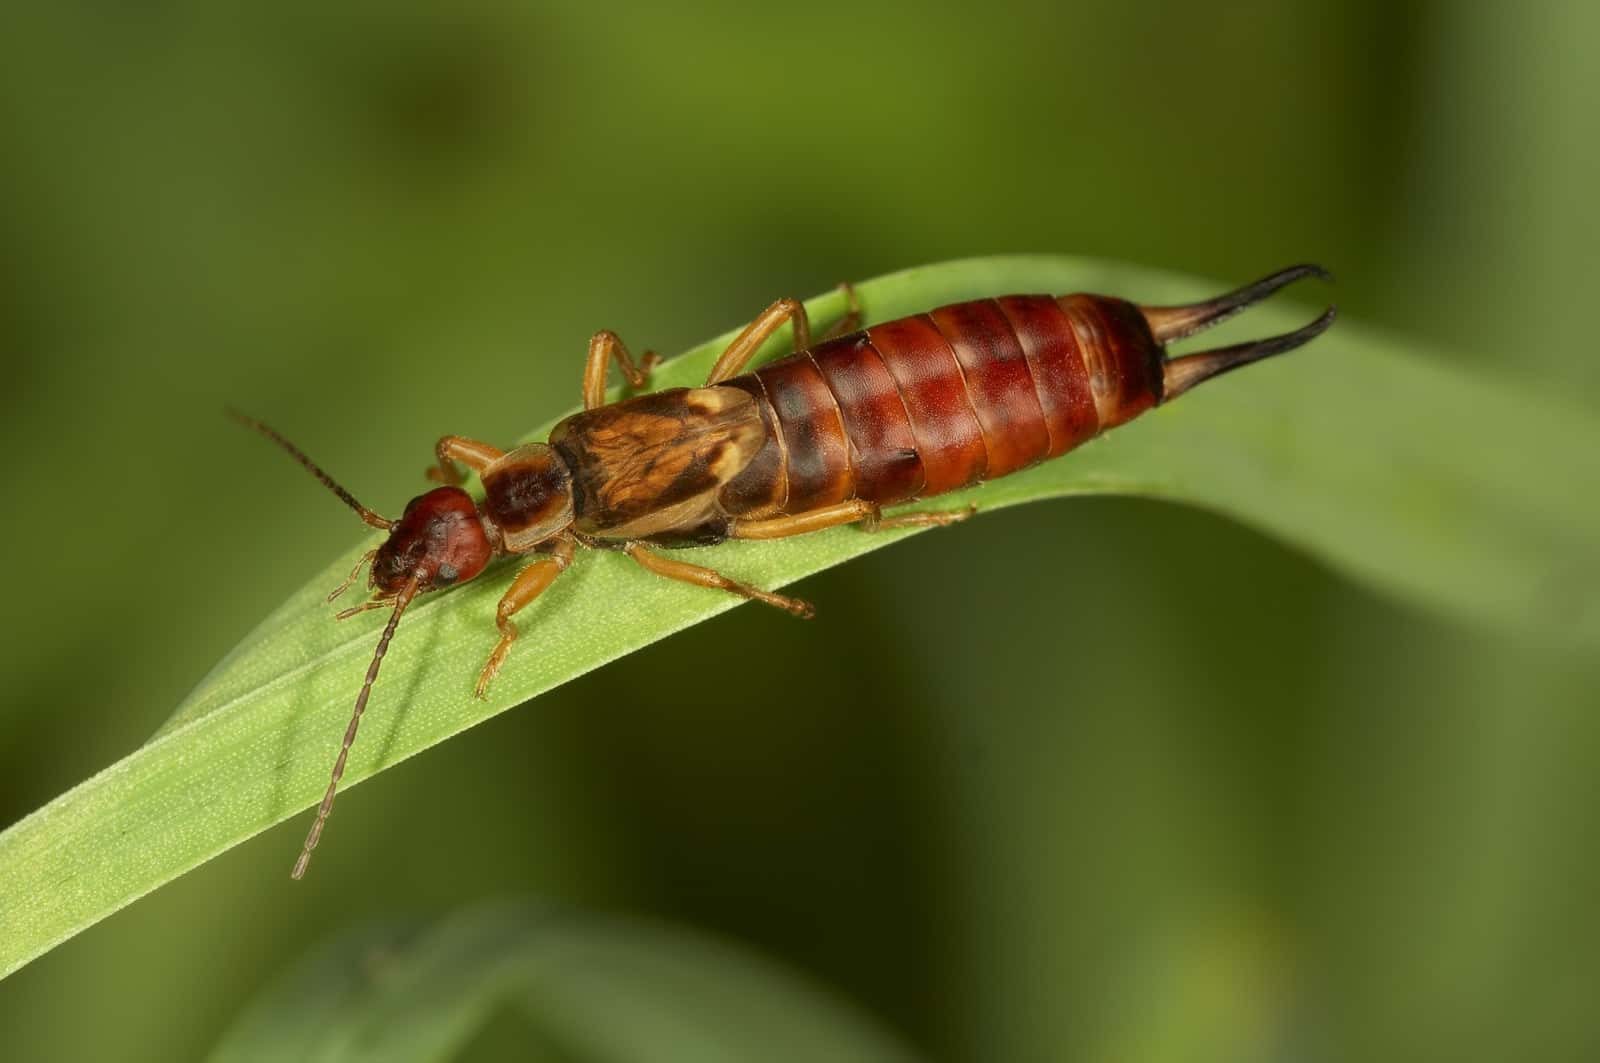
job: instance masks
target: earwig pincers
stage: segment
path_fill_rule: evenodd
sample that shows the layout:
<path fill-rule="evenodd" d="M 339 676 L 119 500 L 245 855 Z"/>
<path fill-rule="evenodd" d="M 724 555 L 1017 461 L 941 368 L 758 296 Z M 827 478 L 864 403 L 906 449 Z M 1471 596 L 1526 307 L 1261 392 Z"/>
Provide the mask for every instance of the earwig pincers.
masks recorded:
<path fill-rule="evenodd" d="M 950 524 L 975 509 L 885 515 L 884 509 L 989 481 L 1062 454 L 1217 375 L 1306 344 L 1333 324 L 1332 306 L 1302 328 L 1277 336 L 1169 359 L 1165 345 L 1206 329 L 1303 277 L 1331 278 L 1317 265 L 1297 265 L 1214 299 L 1181 306 L 1145 306 L 1101 295 L 1013 295 L 954 304 L 857 331 L 861 311 L 848 285 L 849 312 L 814 346 L 805 307 L 794 299 L 779 299 L 747 326 L 717 359 L 703 388 L 675 388 L 605 403 L 606 374 L 613 360 L 635 390 L 644 388 L 657 357 L 649 351 L 637 362 L 616 334 L 603 330 L 591 339 L 582 382 L 583 410 L 559 422 L 546 441 L 503 450 L 459 435 L 440 438 L 428 476 L 442 485 L 412 499 L 397 520 L 368 509 L 282 436 L 258 420 L 235 416 L 285 449 L 384 538 L 329 600 L 350 587 L 365 564 L 373 597 L 339 616 L 379 608 L 391 610 L 361 688 L 325 794 L 291 875 L 301 878 L 318 844 L 384 655 L 408 606 L 419 595 L 474 580 L 499 556 L 528 557 L 499 602 L 496 619 L 500 637 L 479 674 L 475 693 L 482 698 L 519 635 L 513 618 L 549 587 L 583 548 L 617 549 L 655 575 L 760 601 L 802 617 L 813 615 L 809 603 L 739 582 L 711 568 L 665 556 L 658 548 L 710 545 L 730 539 L 779 539 L 852 522 L 865 530 Z M 793 354 L 747 373 L 756 351 L 784 324 L 792 324 Z M 462 489 L 464 467 L 479 475 L 485 496 L 479 502 Z"/>

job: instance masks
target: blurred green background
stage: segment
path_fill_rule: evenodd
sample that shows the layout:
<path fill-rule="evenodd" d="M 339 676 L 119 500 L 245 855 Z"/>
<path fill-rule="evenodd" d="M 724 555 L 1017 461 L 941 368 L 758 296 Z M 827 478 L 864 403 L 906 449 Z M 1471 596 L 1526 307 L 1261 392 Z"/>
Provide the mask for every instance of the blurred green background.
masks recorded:
<path fill-rule="evenodd" d="M 278 602 L 360 533 L 346 510 L 219 415 L 232 402 L 274 421 L 379 510 L 416 493 L 433 439 L 447 431 L 506 441 L 575 403 L 585 339 L 600 326 L 669 353 L 743 322 L 772 299 L 931 260 L 1019 250 L 1101 255 L 1238 282 L 1304 258 L 1335 268 L 1341 309 L 1482 369 L 1594 405 L 1600 394 L 1588 299 L 1600 274 L 1598 10 L 1591 5 L 1328 2 L 867 5 L 822 0 L 801 6 L 430 6 L 11 4 L 0 17 L 0 443 L 9 460 L 0 549 L 10 568 L 0 630 L 0 823 L 12 822 L 143 742 L 209 667 Z M 1592 846 L 1600 666 L 1413 612 L 1221 518 L 1148 502 L 1093 500 L 1025 507 L 903 544 L 806 583 L 817 623 L 741 608 L 513 711 L 352 791 L 307 883 L 285 878 L 305 824 L 298 819 L 230 852 L 55 950 L 0 985 L 4 1056 L 15 1060 L 184 1059 L 200 1053 L 283 965 L 329 935 L 375 914 L 446 911 L 490 896 L 532 893 L 587 908 L 658 916 L 734 938 L 833 987 L 933 1058 L 960 1060 L 1594 1059 L 1600 1052 L 1600 858 Z M 516 1058 L 519 1029 L 500 1022 L 473 1045 L 473 1058 Z"/>

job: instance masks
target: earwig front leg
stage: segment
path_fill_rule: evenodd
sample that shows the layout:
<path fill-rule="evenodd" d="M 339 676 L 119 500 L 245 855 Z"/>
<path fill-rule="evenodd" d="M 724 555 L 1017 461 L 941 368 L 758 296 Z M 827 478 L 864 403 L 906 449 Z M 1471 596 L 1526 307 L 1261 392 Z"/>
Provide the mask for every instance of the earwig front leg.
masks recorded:
<path fill-rule="evenodd" d="M 859 330 L 862 317 L 862 312 L 858 296 L 853 285 L 849 282 L 842 282 L 837 288 L 846 296 L 847 310 L 844 316 L 834 323 L 821 335 L 820 339 L 828 340 Z"/>
<path fill-rule="evenodd" d="M 804 305 L 792 298 L 784 298 L 776 301 L 753 320 L 729 346 L 719 358 L 707 378 L 707 385 L 715 385 L 738 374 L 767 340 L 786 322 L 793 320 L 793 352 L 807 350 L 811 345 L 809 319 Z"/>
<path fill-rule="evenodd" d="M 328 595 L 326 601 L 333 602 L 348 590 L 355 583 L 364 567 L 372 563 L 379 551 L 376 547 L 362 555 L 345 580 L 333 591 Z"/>
<path fill-rule="evenodd" d="M 807 602 L 769 592 L 735 580 L 711 569 L 667 558 L 649 550 L 636 542 L 624 548 L 627 555 L 648 571 L 667 578 L 706 588 L 722 590 L 776 607 L 799 617 L 809 619 L 814 615 L 814 608 Z"/>
<path fill-rule="evenodd" d="M 457 485 L 465 482 L 466 475 L 462 473 L 457 463 L 463 464 L 476 473 L 480 473 L 496 460 L 503 456 L 503 452 L 485 443 L 459 436 L 444 436 L 436 443 L 436 454 L 437 464 L 427 469 L 424 473 L 429 480 L 446 484 Z"/>
<path fill-rule="evenodd" d="M 482 669 L 475 688 L 475 697 L 485 699 L 490 684 L 504 663 L 511 648 L 518 636 L 518 629 L 511 618 L 546 590 L 571 563 L 574 555 L 572 541 L 563 539 L 558 542 L 551 557 L 539 560 L 521 569 L 498 604 L 496 618 L 500 639 Z"/>
<path fill-rule="evenodd" d="M 978 510 L 975 504 L 958 511 L 916 512 L 884 517 L 878 504 L 858 499 L 799 514 L 763 520 L 733 520 L 728 530 L 730 538 L 755 540 L 784 538 L 845 524 L 859 523 L 863 530 L 876 531 L 915 526 L 945 526 L 970 517 Z"/>
<path fill-rule="evenodd" d="M 609 363 L 614 358 L 631 388 L 640 389 L 647 385 L 651 371 L 660 361 L 659 354 L 650 350 L 645 351 L 637 366 L 622 340 L 614 332 L 603 330 L 591 337 L 583 378 L 583 400 L 585 409 L 593 409 L 605 404 L 605 394 Z"/>

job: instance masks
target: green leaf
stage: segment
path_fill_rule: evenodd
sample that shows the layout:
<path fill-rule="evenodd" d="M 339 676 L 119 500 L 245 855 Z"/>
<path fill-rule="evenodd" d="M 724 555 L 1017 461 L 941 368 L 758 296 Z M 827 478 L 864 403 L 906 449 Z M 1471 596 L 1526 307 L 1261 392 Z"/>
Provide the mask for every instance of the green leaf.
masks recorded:
<path fill-rule="evenodd" d="M 431 927 L 382 923 L 347 933 L 304 959 L 242 1013 L 212 1054 L 213 1063 L 294 1060 L 316 1063 L 367 1060 L 403 1063 L 449 1060 L 500 1009 L 513 1005 L 526 1017 L 537 1046 L 554 1050 L 556 1058 L 592 1060 L 596 1063 L 768 1060 L 904 1061 L 912 1058 L 906 1047 L 853 1010 L 797 976 L 730 944 L 653 923 L 571 914 L 527 904 L 496 904 L 467 910 Z"/>
<path fill-rule="evenodd" d="M 1600 644 L 1600 602 L 1590 592 L 1600 576 L 1600 498 L 1591 472 L 1581 488 L 1575 468 L 1600 452 L 1600 425 L 1586 412 L 1409 349 L 1401 342 L 1343 320 L 1309 348 L 1213 382 L 1064 458 L 930 504 L 936 509 L 976 502 L 983 509 L 1078 494 L 1137 494 L 1202 505 L 1268 532 L 1375 587 L 1450 614 L 1581 646 Z M 207 677 L 151 742 L 0 835 L 0 972 L 7 972 L 183 872 L 310 805 L 319 797 L 383 617 L 375 614 L 337 625 L 323 599 L 371 541 L 354 547 L 289 599 Z M 528 613 L 526 638 L 484 703 L 470 697 L 478 664 L 494 643 L 493 611 L 510 569 L 417 603 L 400 629 L 346 775 L 347 787 L 482 720 L 648 643 L 739 604 L 733 597 L 654 578 L 614 553 L 587 553 Z M 869 318 L 880 320 L 965 298 L 1011 292 L 1102 291 L 1153 303 L 1191 300 L 1232 286 L 1068 258 L 1004 256 L 908 270 L 858 285 Z M 773 588 L 909 535 L 842 528 L 781 542 L 725 544 L 703 552 L 704 559 L 739 578 Z M 721 337 L 658 369 L 660 387 L 698 382 L 728 337 Z M 1279 303 L 1254 310 L 1237 329 L 1259 336 L 1307 321 L 1308 311 Z M 836 292 L 808 304 L 824 323 L 842 311 Z M 946 531 L 955 558 L 961 531 Z"/>

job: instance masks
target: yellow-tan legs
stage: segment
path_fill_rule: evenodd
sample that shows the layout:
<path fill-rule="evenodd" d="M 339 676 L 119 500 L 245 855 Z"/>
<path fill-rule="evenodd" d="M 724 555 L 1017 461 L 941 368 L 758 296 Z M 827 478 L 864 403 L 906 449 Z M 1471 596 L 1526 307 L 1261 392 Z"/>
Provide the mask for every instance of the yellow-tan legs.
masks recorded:
<path fill-rule="evenodd" d="M 845 296 L 847 307 L 846 314 L 827 329 L 821 336 L 821 340 L 827 340 L 856 331 L 860 326 L 862 315 L 859 299 L 851 282 L 843 282 L 837 287 Z"/>
<path fill-rule="evenodd" d="M 333 591 L 327 597 L 326 601 L 333 602 L 349 589 L 357 580 L 363 568 L 372 563 L 378 552 L 378 548 L 373 548 L 362 555 L 344 581 Z"/>
<path fill-rule="evenodd" d="M 464 464 L 475 473 L 480 473 L 496 460 L 503 456 L 503 452 L 485 443 L 459 436 L 443 436 L 436 445 L 436 465 L 428 468 L 424 473 L 429 480 L 450 485 L 458 485 L 465 482 L 466 476 L 456 463 Z"/>
<path fill-rule="evenodd" d="M 585 409 L 593 409 L 604 404 L 609 363 L 613 358 L 631 387 L 638 389 L 646 386 L 652 369 L 659 363 L 660 357 L 653 351 L 647 349 L 637 365 L 620 338 L 610 330 L 601 330 L 591 338 L 583 376 L 583 403 Z"/>
<path fill-rule="evenodd" d="M 966 519 L 977 512 L 976 505 L 953 511 L 914 512 L 885 517 L 876 503 L 860 500 L 853 500 L 805 513 L 763 520 L 733 520 L 729 530 L 729 537 L 739 539 L 777 539 L 812 532 L 839 525 L 859 522 L 864 531 L 876 531 L 907 527 L 944 526 Z"/>
<path fill-rule="evenodd" d="M 627 555 L 646 570 L 663 577 L 706 588 L 722 590 L 776 607 L 802 618 L 812 618 L 815 609 L 807 602 L 772 593 L 734 580 L 711 569 L 667 558 L 635 542 L 624 549 Z"/>
<path fill-rule="evenodd" d="M 485 698 L 490 684 L 504 663 L 509 652 L 519 633 L 512 617 L 544 592 L 571 563 L 575 554 L 572 540 L 562 539 L 557 542 L 551 556 L 532 563 L 521 569 L 499 602 L 496 618 L 500 639 L 483 667 L 475 689 L 475 696 L 481 699 Z"/>
<path fill-rule="evenodd" d="M 767 340 L 787 322 L 793 321 L 793 351 L 798 352 L 810 348 L 809 318 L 803 304 L 792 298 L 783 298 L 774 302 L 760 314 L 739 334 L 718 359 L 707 378 L 707 385 L 715 385 L 738 374 Z"/>
<path fill-rule="evenodd" d="M 721 355 L 708 376 L 707 385 L 715 385 L 739 374 L 768 339 L 786 322 L 793 321 L 793 353 L 810 349 L 811 342 L 809 317 L 802 303 L 792 298 L 778 299 L 745 328 Z M 830 339 L 859 328 L 861 312 L 858 298 L 852 285 L 846 282 L 838 286 L 847 299 L 847 313 L 823 334 L 822 339 Z"/>

